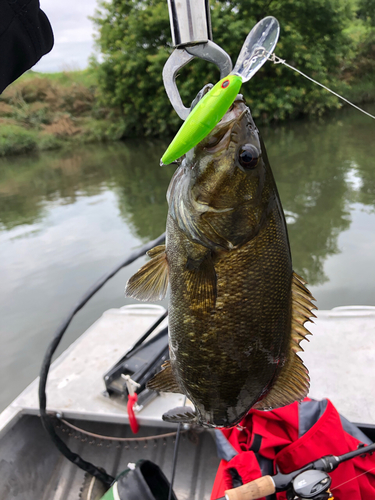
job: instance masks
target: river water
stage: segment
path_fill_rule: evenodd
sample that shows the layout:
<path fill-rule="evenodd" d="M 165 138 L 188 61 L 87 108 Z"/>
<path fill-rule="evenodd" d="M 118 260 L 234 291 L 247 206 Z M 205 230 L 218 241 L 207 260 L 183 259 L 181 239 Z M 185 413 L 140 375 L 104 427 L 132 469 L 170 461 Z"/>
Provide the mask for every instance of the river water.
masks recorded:
<path fill-rule="evenodd" d="M 88 288 L 103 274 L 112 268 L 133 250 L 164 231 L 167 208 L 165 193 L 174 168 L 157 166 L 168 142 L 144 140 L 106 145 L 87 146 L 72 150 L 0 159 L 0 378 L 2 382 L 0 393 L 0 411 L 37 375 L 47 345 L 65 315 Z M 288 222 L 294 269 L 308 281 L 321 310 L 343 305 L 375 305 L 375 122 L 354 110 L 344 110 L 319 122 L 298 122 L 262 131 Z M 74 340 L 107 309 L 134 302 L 123 297 L 125 282 L 145 260 L 141 259 L 115 277 L 79 312 L 65 336 L 61 350 Z"/>

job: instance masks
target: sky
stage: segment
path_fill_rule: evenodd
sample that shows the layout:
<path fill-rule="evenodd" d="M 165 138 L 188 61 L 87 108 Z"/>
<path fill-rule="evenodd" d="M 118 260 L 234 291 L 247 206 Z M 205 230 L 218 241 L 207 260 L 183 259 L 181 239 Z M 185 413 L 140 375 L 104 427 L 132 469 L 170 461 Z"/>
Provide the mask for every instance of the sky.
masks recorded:
<path fill-rule="evenodd" d="M 94 51 L 94 39 L 93 41 L 94 27 L 93 22 L 87 18 L 93 15 L 97 6 L 97 0 L 64 0 L 60 1 L 52 0 L 40 0 L 40 6 L 49 19 L 54 33 L 55 43 L 51 52 L 43 57 L 34 67 L 33 70 L 41 72 L 56 72 L 66 70 L 85 69 L 88 64 L 88 58 Z"/>

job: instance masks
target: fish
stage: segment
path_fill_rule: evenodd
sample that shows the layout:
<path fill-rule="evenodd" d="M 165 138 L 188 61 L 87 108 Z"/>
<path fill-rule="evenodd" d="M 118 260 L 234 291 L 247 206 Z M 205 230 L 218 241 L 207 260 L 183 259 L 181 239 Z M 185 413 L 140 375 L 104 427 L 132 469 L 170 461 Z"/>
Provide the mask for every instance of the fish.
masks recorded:
<path fill-rule="evenodd" d="M 293 271 L 286 221 L 264 143 L 243 97 L 240 93 L 231 107 L 211 133 L 184 156 L 171 181 L 167 192 L 168 208 L 165 245 L 159 245 L 148 252 L 150 259 L 126 284 L 126 295 L 140 300 L 159 300 L 165 297 L 169 285 L 169 338 L 170 358 L 147 385 L 153 390 L 185 394 L 193 405 L 170 409 L 162 416 L 165 421 L 179 423 L 193 423 L 210 428 L 232 427 L 237 425 L 251 409 L 267 410 L 284 406 L 303 399 L 309 391 L 309 373 L 297 353 L 302 350 L 300 343 L 310 333 L 304 325 L 314 317 L 314 299 L 302 278 Z"/>

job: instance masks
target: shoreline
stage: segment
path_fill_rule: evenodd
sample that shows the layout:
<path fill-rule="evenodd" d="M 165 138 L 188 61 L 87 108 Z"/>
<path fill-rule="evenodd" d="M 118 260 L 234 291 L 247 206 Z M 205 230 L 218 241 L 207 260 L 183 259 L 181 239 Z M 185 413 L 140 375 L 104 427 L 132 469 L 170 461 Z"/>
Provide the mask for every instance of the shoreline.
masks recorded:
<path fill-rule="evenodd" d="M 130 139 L 124 136 L 121 115 L 117 112 L 101 105 L 95 73 L 89 70 L 47 74 L 28 72 L 7 88 L 0 96 L 0 158 L 33 152 L 34 153 L 51 150 L 59 150 L 78 145 L 115 142 Z M 360 80 L 353 81 L 345 97 L 358 106 L 375 103 L 375 88 L 371 77 Z M 323 116 L 328 117 L 332 114 L 347 109 L 350 105 L 343 105 L 340 110 L 328 110 Z M 297 118 L 277 122 L 278 127 L 301 120 Z M 300 118 L 306 119 L 306 115 Z"/>

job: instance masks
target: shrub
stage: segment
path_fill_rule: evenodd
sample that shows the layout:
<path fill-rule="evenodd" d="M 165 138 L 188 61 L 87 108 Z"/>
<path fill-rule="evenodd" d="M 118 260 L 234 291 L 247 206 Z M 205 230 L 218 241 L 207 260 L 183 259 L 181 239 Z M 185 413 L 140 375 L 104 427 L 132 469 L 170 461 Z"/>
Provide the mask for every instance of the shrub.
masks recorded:
<path fill-rule="evenodd" d="M 12 105 L 19 110 L 19 114 L 27 116 L 30 110 L 34 113 L 38 109 L 39 114 L 44 107 L 43 114 L 47 109 L 49 112 L 56 111 L 64 111 L 73 115 L 78 116 L 90 112 L 94 106 L 95 100 L 95 90 L 77 82 L 71 81 L 69 85 L 60 83 L 57 79 L 37 76 L 23 80 L 21 79 L 8 87 L 0 97 L 4 104 Z M 30 121 L 26 117 L 25 121 Z M 45 123 L 42 119 L 40 123 Z M 20 115 L 19 119 L 22 119 Z"/>
<path fill-rule="evenodd" d="M 43 127 L 45 134 L 51 134 L 57 137 L 61 138 L 70 137 L 76 135 L 81 131 L 79 127 L 77 127 L 71 118 L 66 115 L 62 115 L 64 116 L 57 117 L 53 123 L 49 125 Z"/>
<path fill-rule="evenodd" d="M 13 112 L 13 107 L 8 104 L 4 102 L 0 102 L 0 116 L 11 116 Z"/>
<path fill-rule="evenodd" d="M 16 125 L 2 125 L 0 128 L 0 156 L 30 152 L 37 149 L 37 135 L 36 133 L 22 128 Z"/>
<path fill-rule="evenodd" d="M 52 134 L 47 133 L 43 132 L 45 133 L 40 134 L 38 140 L 38 149 L 42 151 L 45 150 L 50 150 L 57 149 L 61 148 L 64 144 L 64 141 Z"/>

